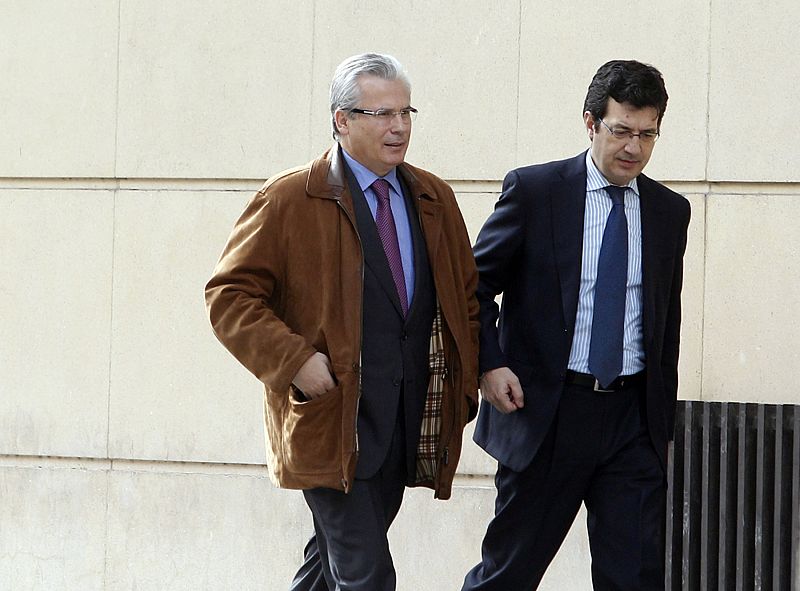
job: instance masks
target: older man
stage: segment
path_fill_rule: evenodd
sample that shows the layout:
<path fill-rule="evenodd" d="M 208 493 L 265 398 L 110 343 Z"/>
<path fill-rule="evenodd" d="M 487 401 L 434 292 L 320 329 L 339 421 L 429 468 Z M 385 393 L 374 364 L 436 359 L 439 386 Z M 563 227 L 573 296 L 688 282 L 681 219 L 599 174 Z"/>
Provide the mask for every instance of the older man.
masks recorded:
<path fill-rule="evenodd" d="M 388 55 L 364 54 L 346 59 L 336 70 L 329 94 L 335 145 L 312 163 L 274 175 L 256 194 L 237 223 L 205 292 L 212 325 L 222 344 L 265 385 L 265 417 L 270 475 L 278 486 L 301 489 L 313 516 L 315 533 L 306 548 L 305 560 L 292 585 L 293 590 L 350 590 L 379 591 L 395 589 L 395 574 L 386 534 L 399 509 L 406 486 L 430 486 L 438 498 L 448 499 L 460 451 L 463 426 L 476 413 L 478 308 L 475 296 L 477 275 L 466 230 L 451 188 L 435 175 L 404 163 L 416 110 L 410 103 L 410 83 L 397 60 Z"/>

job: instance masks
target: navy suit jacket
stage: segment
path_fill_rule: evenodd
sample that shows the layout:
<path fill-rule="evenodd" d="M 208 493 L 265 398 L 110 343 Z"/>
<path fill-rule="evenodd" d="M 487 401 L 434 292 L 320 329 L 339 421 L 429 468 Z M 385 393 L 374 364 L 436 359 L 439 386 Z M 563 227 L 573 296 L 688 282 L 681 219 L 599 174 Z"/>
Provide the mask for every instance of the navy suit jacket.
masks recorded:
<path fill-rule="evenodd" d="M 480 372 L 507 365 L 519 378 L 525 395 L 525 407 L 509 414 L 502 414 L 482 400 L 474 440 L 500 463 L 519 472 L 532 461 L 553 420 L 562 393 L 575 326 L 580 280 L 587 173 L 584 152 L 574 158 L 516 169 L 507 174 L 499 201 L 479 234 L 474 250 L 480 277 L 477 295 L 480 305 Z M 646 369 L 646 407 L 649 433 L 664 468 L 668 441 L 672 438 L 677 391 L 682 279 L 690 206 L 685 198 L 642 174 L 637 179 L 640 195 L 642 239 L 643 335 Z M 502 309 L 494 300 L 502 292 Z"/>

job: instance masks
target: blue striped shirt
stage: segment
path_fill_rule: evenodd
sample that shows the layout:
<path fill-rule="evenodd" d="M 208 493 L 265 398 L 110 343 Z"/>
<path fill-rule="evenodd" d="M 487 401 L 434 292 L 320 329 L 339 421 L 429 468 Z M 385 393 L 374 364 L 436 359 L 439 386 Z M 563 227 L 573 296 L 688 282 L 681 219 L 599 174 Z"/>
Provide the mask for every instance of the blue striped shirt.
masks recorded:
<path fill-rule="evenodd" d="M 365 197 L 374 220 L 377 212 L 377 197 L 371 187 L 372 183 L 379 178 L 383 178 L 390 184 L 390 204 L 396 227 L 406 287 L 408 307 L 411 307 L 413 297 L 415 276 L 414 271 L 414 255 L 410 224 L 399 178 L 397 176 L 397 169 L 393 168 L 386 176 L 380 177 L 349 155 L 343 147 L 342 153 L 346 161 Z"/>
<path fill-rule="evenodd" d="M 612 206 L 612 201 L 605 187 L 611 184 L 594 164 L 590 149 L 586 154 L 587 179 L 580 289 L 574 336 L 568 366 L 573 371 L 589 373 L 588 363 L 598 261 L 606 221 Z M 634 374 L 645 368 L 642 328 L 642 275 L 640 202 L 637 182 L 635 178 L 628 183 L 624 199 L 628 230 L 628 270 L 624 326 L 622 375 Z"/>

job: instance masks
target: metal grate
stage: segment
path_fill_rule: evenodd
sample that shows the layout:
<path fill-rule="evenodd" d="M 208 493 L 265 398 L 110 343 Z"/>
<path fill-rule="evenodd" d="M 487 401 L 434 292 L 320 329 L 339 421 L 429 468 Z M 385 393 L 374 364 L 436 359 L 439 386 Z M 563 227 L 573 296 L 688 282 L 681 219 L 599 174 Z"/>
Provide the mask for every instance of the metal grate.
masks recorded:
<path fill-rule="evenodd" d="M 674 443 L 669 450 L 666 538 L 666 590 L 800 591 L 800 406 L 678 401 Z"/>

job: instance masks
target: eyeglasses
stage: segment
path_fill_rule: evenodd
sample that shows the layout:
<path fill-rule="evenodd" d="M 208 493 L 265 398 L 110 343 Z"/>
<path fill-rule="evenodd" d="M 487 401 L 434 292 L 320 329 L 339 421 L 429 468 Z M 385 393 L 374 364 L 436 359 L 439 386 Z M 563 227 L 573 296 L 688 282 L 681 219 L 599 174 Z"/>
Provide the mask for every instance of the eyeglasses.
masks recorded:
<path fill-rule="evenodd" d="M 371 110 L 356 108 L 352 108 L 347 112 L 361 114 L 370 116 L 382 124 L 388 125 L 398 114 L 404 123 L 406 123 L 415 120 L 418 111 L 415 107 L 409 107 L 396 111 L 385 109 Z"/>
<path fill-rule="evenodd" d="M 610 128 L 602 119 L 598 119 L 603 125 L 616 139 L 629 141 L 638 136 L 640 142 L 646 145 L 650 145 L 654 144 L 660 135 L 658 131 L 645 131 L 638 133 L 634 133 L 628 129 L 622 128 Z"/>

